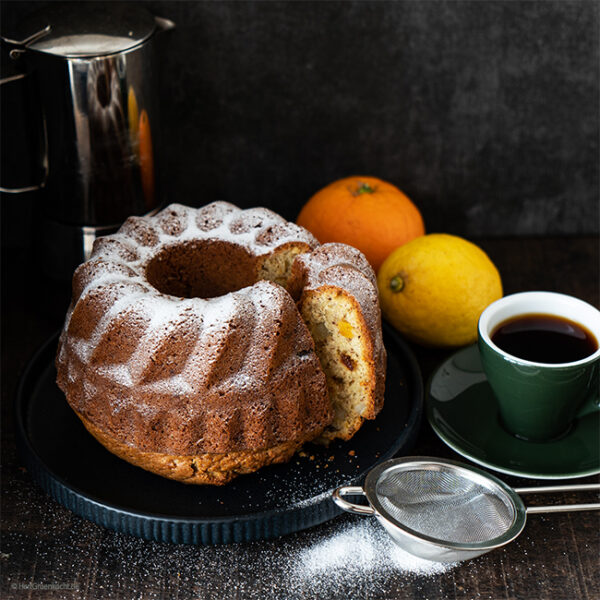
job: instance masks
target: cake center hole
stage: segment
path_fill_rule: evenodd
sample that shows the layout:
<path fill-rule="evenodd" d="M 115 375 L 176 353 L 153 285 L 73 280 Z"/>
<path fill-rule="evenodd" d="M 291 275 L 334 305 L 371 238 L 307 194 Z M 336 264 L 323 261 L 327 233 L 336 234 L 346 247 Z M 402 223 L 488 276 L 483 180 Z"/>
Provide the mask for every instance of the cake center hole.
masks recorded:
<path fill-rule="evenodd" d="M 234 244 L 217 240 L 207 240 L 203 241 L 192 241 L 165 248 L 150 261 L 146 269 L 146 276 L 149 283 L 162 293 L 178 297 L 193 298 L 214 298 L 244 288 L 256 282 L 256 274 L 255 259 L 244 249 Z"/>

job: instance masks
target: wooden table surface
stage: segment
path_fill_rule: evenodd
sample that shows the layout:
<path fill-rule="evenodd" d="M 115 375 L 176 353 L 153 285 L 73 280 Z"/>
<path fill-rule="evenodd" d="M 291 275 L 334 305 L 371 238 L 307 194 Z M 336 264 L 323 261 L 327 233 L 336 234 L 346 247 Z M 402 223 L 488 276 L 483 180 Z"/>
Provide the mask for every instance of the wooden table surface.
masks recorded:
<path fill-rule="evenodd" d="M 2 533 L 0 561 L 2 598 L 130 599 L 135 598 L 217 599 L 222 598 L 382 598 L 593 599 L 600 599 L 600 513 L 580 513 L 531 516 L 521 536 L 508 546 L 454 567 L 417 572 L 406 566 L 391 567 L 387 556 L 366 556 L 365 551 L 388 552 L 389 546 L 380 541 L 377 525 L 358 525 L 366 542 L 346 549 L 342 544 L 356 542 L 357 518 L 346 514 L 316 528 L 271 541 L 215 547 L 177 546 L 146 541 L 110 531 L 78 517 L 52 500 L 32 482 L 29 475 L 19 464 L 15 450 L 12 414 L 12 401 L 20 372 L 33 352 L 60 326 L 67 303 L 65 289 L 26 275 L 23 250 L 3 251 L 2 322 Z M 478 240 L 501 271 L 506 293 L 540 289 L 572 294 L 599 307 L 599 252 L 598 237 Z M 424 421 L 413 453 L 461 459 L 441 442 Z M 425 350 L 412 345 L 425 379 L 450 352 Z M 530 480 L 500 476 L 512 486 L 534 484 Z M 596 475 L 576 481 L 598 482 Z M 306 567 L 307 556 L 313 561 L 312 571 Z M 322 562 L 323 570 L 315 569 L 315 562 Z M 593 493 L 583 501 L 594 501 Z M 343 552 L 339 561 L 334 554 Z"/>

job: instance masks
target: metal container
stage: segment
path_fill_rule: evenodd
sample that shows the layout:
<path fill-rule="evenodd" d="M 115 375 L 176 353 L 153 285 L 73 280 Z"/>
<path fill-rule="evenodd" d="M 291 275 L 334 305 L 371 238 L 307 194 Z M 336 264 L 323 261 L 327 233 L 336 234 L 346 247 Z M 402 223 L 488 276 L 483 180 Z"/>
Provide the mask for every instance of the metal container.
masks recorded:
<path fill-rule="evenodd" d="M 41 118 L 32 113 L 31 122 L 40 122 L 37 137 L 42 140 L 42 180 L 17 189 L 1 188 L 4 193 L 40 190 L 34 210 L 41 223 L 39 241 L 48 274 L 68 278 L 75 266 L 88 257 L 95 237 L 115 230 L 128 216 L 151 213 L 160 206 L 157 149 L 159 131 L 157 70 L 155 41 L 157 33 L 175 27 L 171 21 L 153 16 L 139 5 L 115 3 L 72 2 L 68 3 L 52 3 L 20 24 L 15 36 L 2 36 L 12 59 L 20 62 L 33 82 Z M 11 77 L 1 83 L 8 85 L 21 78 Z"/>

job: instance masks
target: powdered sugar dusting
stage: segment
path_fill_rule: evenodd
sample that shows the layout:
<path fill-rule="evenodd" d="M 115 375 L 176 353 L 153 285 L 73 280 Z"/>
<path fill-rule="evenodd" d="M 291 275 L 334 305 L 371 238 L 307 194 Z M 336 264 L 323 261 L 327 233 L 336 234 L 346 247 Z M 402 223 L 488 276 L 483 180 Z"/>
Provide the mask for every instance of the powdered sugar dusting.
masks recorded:
<path fill-rule="evenodd" d="M 310 254 L 310 263 L 319 267 L 319 272 L 324 271 L 331 266 L 344 265 L 350 267 L 359 271 L 376 286 L 376 277 L 373 269 L 363 253 L 358 249 L 346 244 L 338 243 L 327 243 L 320 246 Z"/>
<path fill-rule="evenodd" d="M 98 365 L 97 368 L 99 374 L 107 378 L 112 380 L 122 387 L 132 387 L 133 381 L 127 365 L 119 364 L 113 364 L 111 365 Z"/>
<path fill-rule="evenodd" d="M 148 600 L 158 600 L 166 597 L 210 599 L 235 598 L 246 600 L 299 600 L 332 598 L 350 600 L 403 597 L 420 598 L 432 597 L 432 589 L 453 589 L 453 570 L 458 565 L 433 563 L 412 557 L 396 547 L 375 519 L 344 515 L 318 527 L 274 540 L 209 547 L 152 542 L 108 530 L 76 516 L 59 505 L 30 483 L 26 474 L 11 482 L 11 497 L 29 527 L 35 526 L 42 543 L 36 545 L 34 553 L 22 526 L 7 528 L 3 536 L 5 589 L 10 591 L 10 585 L 24 582 L 22 573 L 35 573 L 34 562 L 52 564 L 58 582 L 74 582 L 75 590 L 58 590 L 50 597 L 68 600 L 77 597 L 130 598 L 130 590 L 140 590 L 138 596 Z M 90 564 L 94 566 L 94 578 L 84 578 Z M 36 573 L 33 582 L 48 583 Z"/>
<path fill-rule="evenodd" d="M 242 245 L 258 255 L 269 253 L 276 247 L 291 241 L 307 243 L 311 247 L 318 243 L 308 231 L 287 222 L 277 214 L 265 208 L 242 210 L 231 204 L 219 201 L 197 209 L 174 203 L 153 217 L 137 217 L 128 219 L 119 232 L 98 240 L 89 264 L 101 265 L 89 273 L 79 296 L 80 302 L 93 290 L 126 287 L 132 290 L 127 295 L 114 299 L 88 339 L 70 340 L 70 346 L 80 361 L 87 364 L 114 319 L 135 305 L 137 313 L 149 321 L 147 330 L 130 362 L 130 371 L 127 375 L 119 369 L 115 383 L 128 386 L 135 385 L 154 347 L 153 343 L 169 323 L 176 322 L 189 310 L 203 317 L 206 329 L 230 319 L 236 307 L 233 297 L 229 295 L 209 300 L 172 298 L 148 285 L 145 274 L 146 266 L 165 247 L 191 240 L 204 240 L 217 239 Z M 253 301 L 268 303 L 272 291 L 265 287 L 253 291 Z M 276 226 L 278 234 L 267 243 L 263 239 L 256 241 L 263 231 Z M 66 317 L 64 330 L 68 329 L 73 310 L 71 306 Z M 127 265 L 123 264 L 125 250 L 127 253 Z M 182 392 L 190 388 L 175 386 Z"/>
<path fill-rule="evenodd" d="M 139 223 L 156 222 L 159 226 L 151 228 L 157 242 L 147 246 L 136 245 L 140 263 L 146 263 L 150 257 L 154 256 L 156 251 L 175 242 L 179 243 L 191 240 L 204 240 L 217 239 L 246 247 L 254 253 L 260 255 L 268 253 L 274 248 L 290 241 L 302 241 L 313 247 L 317 245 L 316 239 L 306 230 L 286 221 L 279 215 L 265 208 L 255 208 L 242 210 L 229 203 L 218 201 L 197 209 L 178 204 L 171 205 L 153 217 L 136 219 L 131 225 L 108 237 L 129 246 L 132 242 L 137 242 L 135 224 Z M 270 243 L 265 243 L 262 233 L 270 227 L 276 227 L 278 234 Z M 168 226 L 172 220 L 176 220 L 176 227 Z M 104 254 L 104 246 L 98 251 Z M 110 247 L 110 252 L 115 253 L 114 249 Z"/>
<path fill-rule="evenodd" d="M 318 580 L 320 585 L 326 585 L 325 580 L 337 579 L 337 585 L 376 575 L 384 576 L 396 571 L 427 576 L 447 571 L 457 565 L 430 561 L 412 555 L 395 544 L 382 527 L 372 518 L 358 518 L 336 529 L 333 534 L 299 553 L 295 575 L 302 580 Z"/>

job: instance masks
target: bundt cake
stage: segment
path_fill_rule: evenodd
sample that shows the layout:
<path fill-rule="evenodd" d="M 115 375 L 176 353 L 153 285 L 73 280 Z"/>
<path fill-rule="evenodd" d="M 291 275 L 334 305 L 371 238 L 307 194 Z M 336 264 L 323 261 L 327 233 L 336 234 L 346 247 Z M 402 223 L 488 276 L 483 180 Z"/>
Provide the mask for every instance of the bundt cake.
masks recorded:
<path fill-rule="evenodd" d="M 332 383 L 327 384 L 326 373 L 360 387 L 368 386 L 359 363 L 365 359 L 360 346 L 349 337 L 350 327 L 367 347 L 370 338 L 374 356 L 366 361 L 377 366 L 384 352 L 377 318 L 371 316 L 370 294 L 358 288 L 365 283 L 371 287 L 374 275 L 358 251 L 337 244 L 320 247 L 311 233 L 264 208 L 241 210 L 227 202 L 215 202 L 197 210 L 174 203 L 153 217 L 130 217 L 116 234 L 96 240 L 90 259 L 78 267 L 73 277 L 72 299 L 60 338 L 56 361 L 58 385 L 89 432 L 110 451 L 133 464 L 166 477 L 190 483 L 224 484 L 239 474 L 252 472 L 267 464 L 286 461 L 306 442 L 318 438 L 349 437 L 352 426 L 340 427 L 342 413 L 358 427 L 363 418 L 373 418 L 383 398 L 383 373 L 374 388 L 380 397 L 367 409 L 356 400 L 361 419 L 351 419 L 341 405 L 354 403 L 355 393 L 340 394 Z M 339 314 L 320 308 L 301 308 L 310 323 L 308 328 L 287 288 L 294 292 L 302 307 L 306 306 L 319 278 L 329 286 L 322 304 L 331 296 L 339 306 L 352 305 L 356 313 L 348 315 L 339 330 L 350 344 L 326 343 L 317 334 L 318 357 L 309 328 L 321 312 L 334 318 Z M 338 348 L 353 377 L 339 375 L 325 356 Z M 332 406 L 329 394 L 344 397 Z"/>
<path fill-rule="evenodd" d="M 319 441 L 327 441 L 337 438 L 348 440 L 357 432 L 365 419 L 374 419 L 383 405 L 385 380 L 386 352 L 382 340 L 381 317 L 375 275 L 365 256 L 357 249 L 344 244 L 327 243 L 308 253 L 298 255 L 293 264 L 289 287 L 290 291 L 299 301 L 299 309 L 311 332 L 322 367 L 327 377 L 328 389 L 334 413 L 334 420 L 322 433 Z"/>

